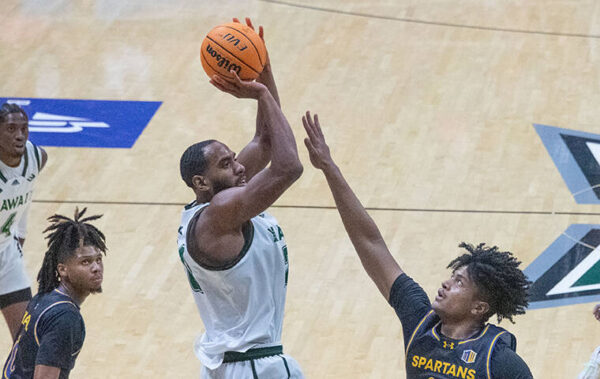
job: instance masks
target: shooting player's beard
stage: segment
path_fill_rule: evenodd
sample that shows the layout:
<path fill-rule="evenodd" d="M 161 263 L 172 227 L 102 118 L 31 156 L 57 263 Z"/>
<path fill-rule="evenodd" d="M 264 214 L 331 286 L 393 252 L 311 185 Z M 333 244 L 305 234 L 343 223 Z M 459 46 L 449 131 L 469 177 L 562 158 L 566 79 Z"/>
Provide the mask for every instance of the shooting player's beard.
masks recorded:
<path fill-rule="evenodd" d="M 231 185 L 222 181 L 224 182 L 215 182 L 213 186 L 213 192 L 214 190 L 213 196 L 222 191 L 223 190 L 234 187 L 236 185 Z"/>

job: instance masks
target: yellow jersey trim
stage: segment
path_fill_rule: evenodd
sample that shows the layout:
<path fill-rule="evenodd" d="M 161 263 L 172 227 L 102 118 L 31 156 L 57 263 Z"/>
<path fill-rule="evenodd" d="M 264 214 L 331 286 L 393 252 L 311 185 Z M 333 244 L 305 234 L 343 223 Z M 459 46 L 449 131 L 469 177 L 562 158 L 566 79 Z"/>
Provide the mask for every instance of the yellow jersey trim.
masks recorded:
<path fill-rule="evenodd" d="M 490 345 L 488 352 L 486 367 L 486 370 L 488 379 L 492 379 L 490 367 L 491 358 L 491 354 L 497 340 L 502 334 L 506 333 L 506 331 L 502 331 L 495 336 Z"/>
<path fill-rule="evenodd" d="M 417 332 L 420 328 L 424 321 L 434 312 L 433 309 L 427 313 L 419 323 L 413 332 L 407 345 L 406 348 L 405 354 L 405 358 L 409 357 L 408 356 L 408 352 L 414 338 Z"/>
<path fill-rule="evenodd" d="M 432 329 L 431 328 L 432 334 L 437 341 L 440 342 L 441 340 L 437 334 L 435 330 L 438 325 L 440 325 L 441 321 L 440 321 L 435 325 L 434 325 Z"/>
<path fill-rule="evenodd" d="M 489 328 L 489 323 L 484 329 L 482 333 L 477 337 L 470 339 L 465 340 L 458 343 L 459 345 L 465 343 L 472 341 L 474 341 L 484 336 L 486 332 L 487 332 Z"/>

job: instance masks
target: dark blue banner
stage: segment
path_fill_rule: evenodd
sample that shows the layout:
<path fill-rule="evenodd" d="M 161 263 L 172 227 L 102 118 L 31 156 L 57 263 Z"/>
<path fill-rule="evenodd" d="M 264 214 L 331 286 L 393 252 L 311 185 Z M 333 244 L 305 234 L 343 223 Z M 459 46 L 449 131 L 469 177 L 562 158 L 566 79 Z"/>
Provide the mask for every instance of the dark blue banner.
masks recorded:
<path fill-rule="evenodd" d="M 27 112 L 29 119 L 30 140 L 36 144 L 44 146 L 117 148 L 131 148 L 160 106 L 162 102 L 97 100 L 42 99 L 38 98 L 5 98 L 0 98 L 0 103 L 9 102 L 19 104 Z"/>

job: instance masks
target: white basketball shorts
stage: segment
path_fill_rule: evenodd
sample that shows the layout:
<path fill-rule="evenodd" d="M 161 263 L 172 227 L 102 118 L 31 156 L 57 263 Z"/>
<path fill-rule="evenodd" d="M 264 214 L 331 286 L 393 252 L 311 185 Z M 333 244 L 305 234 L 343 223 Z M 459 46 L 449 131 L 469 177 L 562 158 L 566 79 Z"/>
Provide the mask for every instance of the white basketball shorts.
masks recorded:
<path fill-rule="evenodd" d="M 25 269 L 22 251 L 19 242 L 14 238 L 7 247 L 2 251 L 0 251 L 0 295 L 6 294 L 25 289 L 30 287 L 30 282 Z"/>
<path fill-rule="evenodd" d="M 203 367 L 201 377 L 203 379 L 270 379 L 300 379 L 305 378 L 298 363 L 291 357 L 284 354 L 272 356 L 245 361 L 228 363 L 224 363 L 213 371 Z"/>

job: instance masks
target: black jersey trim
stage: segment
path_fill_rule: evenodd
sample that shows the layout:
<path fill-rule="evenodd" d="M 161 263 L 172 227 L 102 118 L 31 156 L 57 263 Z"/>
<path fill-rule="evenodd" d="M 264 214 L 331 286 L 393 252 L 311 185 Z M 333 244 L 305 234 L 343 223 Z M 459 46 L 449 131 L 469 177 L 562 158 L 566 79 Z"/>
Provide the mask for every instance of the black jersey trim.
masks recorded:
<path fill-rule="evenodd" d="M 197 205 L 197 204 L 196 200 L 193 201 L 185 205 L 184 208 L 186 210 L 188 210 L 192 208 Z"/>
<path fill-rule="evenodd" d="M 291 375 L 288 364 L 286 360 L 283 356 L 280 357 L 282 358 L 288 377 L 288 379 L 291 378 Z"/>
<path fill-rule="evenodd" d="M 28 166 L 28 156 L 27 145 L 26 147 L 24 157 L 24 165 L 23 170 L 21 176 L 25 177 L 26 175 L 27 170 Z"/>
<path fill-rule="evenodd" d="M 251 364 L 252 373 L 253 377 L 253 379 L 258 379 L 258 377 L 255 366 L 254 360 L 250 360 Z"/>
<path fill-rule="evenodd" d="M 34 154 L 36 159 L 38 170 L 38 172 L 41 171 L 41 161 L 40 157 L 39 148 L 34 144 L 32 144 L 34 149 Z"/>
<path fill-rule="evenodd" d="M 3 175 L 1 171 L 0 172 L 0 180 L 2 180 L 5 184 L 7 181 L 7 180 L 5 176 Z"/>
<path fill-rule="evenodd" d="M 192 259 L 203 268 L 212 271 L 222 271 L 227 270 L 233 267 L 244 257 L 251 247 L 254 235 L 254 226 L 251 220 L 247 221 L 242 227 L 242 232 L 244 240 L 244 244 L 239 254 L 230 261 L 219 263 L 205 262 L 201 262 L 195 257 L 203 257 L 208 261 L 210 260 L 206 258 L 207 254 L 198 249 L 195 237 L 190 239 L 193 234 L 193 230 L 195 227 L 200 215 L 208 207 L 203 207 L 202 209 L 198 210 L 189 222 L 186 234 L 186 245 Z"/>

